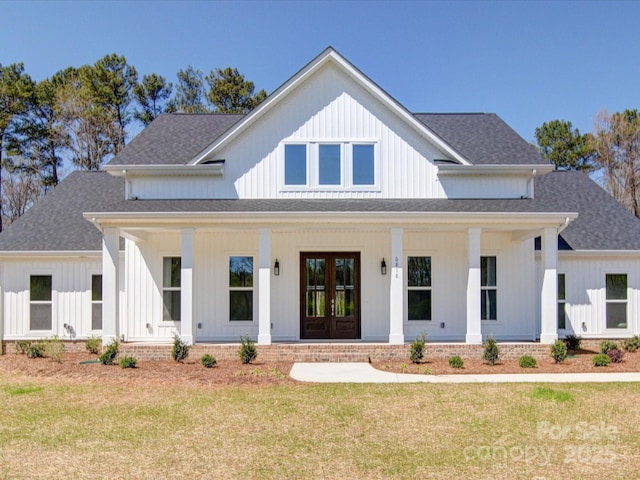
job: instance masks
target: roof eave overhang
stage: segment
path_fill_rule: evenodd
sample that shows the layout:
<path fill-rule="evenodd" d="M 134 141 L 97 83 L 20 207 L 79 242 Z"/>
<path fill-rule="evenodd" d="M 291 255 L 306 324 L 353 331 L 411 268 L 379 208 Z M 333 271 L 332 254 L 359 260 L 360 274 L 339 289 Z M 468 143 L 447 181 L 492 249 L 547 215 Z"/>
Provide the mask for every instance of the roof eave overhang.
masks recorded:
<path fill-rule="evenodd" d="M 84 217 L 100 229 L 107 227 L 134 227 L 138 228 L 168 226 L 175 228 L 184 228 L 196 226 L 244 225 L 323 224 L 351 225 L 360 224 L 400 224 L 411 225 L 428 223 L 432 225 L 456 225 L 460 228 L 485 227 L 489 226 L 496 227 L 504 226 L 508 229 L 519 229 L 556 228 L 560 231 L 579 215 L 575 212 L 472 212 L 372 212 L 298 211 L 294 212 L 280 211 L 271 212 L 85 212 Z"/>
<path fill-rule="evenodd" d="M 224 169 L 224 160 L 220 160 L 213 163 L 193 165 L 130 165 L 126 166 L 108 165 L 103 168 L 112 175 L 129 177 L 136 176 L 166 176 L 183 175 L 200 176 L 222 176 Z"/>
<path fill-rule="evenodd" d="M 29 257 L 46 258 L 100 258 L 102 254 L 102 251 L 88 250 L 55 251 L 45 250 L 33 250 L 31 251 L 26 250 L 22 251 L 0 251 L 0 258 L 25 258 Z"/>
<path fill-rule="evenodd" d="M 558 250 L 558 255 L 565 257 L 636 257 L 640 258 L 640 250 L 599 250 L 596 249 L 592 250 Z"/>
<path fill-rule="evenodd" d="M 331 61 L 340 67 L 359 84 L 384 104 L 416 131 L 458 162 L 464 165 L 471 165 L 472 163 L 434 133 L 425 125 L 417 119 L 404 107 L 332 48 L 330 46 L 299 71 L 270 95 L 256 108 L 191 160 L 188 164 L 195 165 L 210 157 L 229 143 L 272 108 L 286 97 L 310 76 Z"/>
<path fill-rule="evenodd" d="M 550 164 L 528 165 L 456 165 L 442 164 L 438 166 L 438 175 L 442 176 L 449 175 L 519 175 L 528 174 L 533 175 L 550 173 L 554 170 L 554 166 Z"/>

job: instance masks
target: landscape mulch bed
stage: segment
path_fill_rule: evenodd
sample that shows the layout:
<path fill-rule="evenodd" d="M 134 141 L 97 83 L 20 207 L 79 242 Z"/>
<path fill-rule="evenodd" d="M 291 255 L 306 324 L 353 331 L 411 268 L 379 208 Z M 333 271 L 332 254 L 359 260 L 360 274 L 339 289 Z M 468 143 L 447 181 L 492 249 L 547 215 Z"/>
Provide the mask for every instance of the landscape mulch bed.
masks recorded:
<path fill-rule="evenodd" d="M 251 364 L 243 364 L 238 360 L 220 361 L 215 368 L 204 368 L 197 358 L 188 358 L 182 363 L 169 360 L 140 361 L 135 369 L 122 369 L 117 365 L 105 366 L 98 363 L 80 363 L 97 359 L 95 355 L 87 353 L 66 352 L 60 364 L 49 358 L 31 359 L 24 355 L 11 354 L 0 356 L 0 373 L 10 373 L 40 379 L 49 379 L 57 382 L 84 383 L 101 383 L 127 385 L 185 385 L 219 387 L 230 386 L 262 386 L 296 384 L 288 375 L 293 362 L 262 362 L 258 359 Z M 481 360 L 465 359 L 463 369 L 455 369 L 449 366 L 448 359 L 426 358 L 417 364 L 405 361 L 374 362 L 373 366 L 379 370 L 400 373 L 432 374 L 436 375 L 449 374 L 538 373 L 625 372 L 640 372 L 640 352 L 626 353 L 622 363 L 613 363 L 606 367 L 594 367 L 592 363 L 593 351 L 583 350 L 574 352 L 562 363 L 556 364 L 552 358 L 538 360 L 537 368 L 520 368 L 517 360 L 503 360 L 492 367 Z"/>

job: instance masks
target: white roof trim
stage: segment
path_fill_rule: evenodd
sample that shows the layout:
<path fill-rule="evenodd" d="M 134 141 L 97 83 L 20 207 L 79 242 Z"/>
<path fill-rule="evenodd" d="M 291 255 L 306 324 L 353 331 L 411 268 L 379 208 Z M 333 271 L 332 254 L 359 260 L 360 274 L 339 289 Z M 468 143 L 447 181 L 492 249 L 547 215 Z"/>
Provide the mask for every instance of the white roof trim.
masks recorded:
<path fill-rule="evenodd" d="M 414 117 L 409 111 L 332 48 L 328 47 L 320 54 L 270 95 L 256 108 L 236 124 L 228 131 L 216 140 L 190 161 L 187 165 L 196 165 L 234 139 L 283 99 L 292 91 L 324 65 L 331 62 L 340 67 L 359 84 L 396 114 L 416 131 L 454 159 L 464 165 L 471 165 L 471 162 L 436 135 L 421 122 Z"/>
<path fill-rule="evenodd" d="M 550 173 L 554 170 L 554 166 L 550 164 L 530 165 L 462 165 L 438 164 L 438 175 L 481 175 L 485 174 L 498 175 L 521 175 L 524 173 L 529 173 L 533 175 Z"/>
<path fill-rule="evenodd" d="M 107 165 L 103 168 L 112 175 L 117 176 L 123 176 L 128 177 L 141 175 L 150 176 L 173 176 L 177 174 L 181 175 L 214 176 L 222 176 L 224 169 L 224 160 L 219 160 L 214 163 L 201 164 L 188 166 L 184 165 L 134 165 L 120 166 L 116 165 L 112 166 Z"/>
<path fill-rule="evenodd" d="M 16 257 L 17 258 L 31 257 L 46 258 L 85 258 L 90 259 L 97 258 L 101 258 L 102 254 L 102 251 L 88 251 L 79 250 L 77 251 L 0 251 L 0 258 Z"/>

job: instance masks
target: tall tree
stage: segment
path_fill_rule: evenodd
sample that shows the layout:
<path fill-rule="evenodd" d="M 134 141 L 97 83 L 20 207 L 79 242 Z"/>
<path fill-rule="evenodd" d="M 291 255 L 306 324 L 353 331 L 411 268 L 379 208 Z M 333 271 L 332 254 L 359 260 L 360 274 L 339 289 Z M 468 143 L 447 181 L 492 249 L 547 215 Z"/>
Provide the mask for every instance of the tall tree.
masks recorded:
<path fill-rule="evenodd" d="M 33 205 L 41 193 L 38 177 L 34 172 L 27 169 L 16 169 L 12 172 L 8 172 L 2 179 L 2 201 L 3 209 L 2 214 L 4 223 L 7 224 L 11 223 L 25 213 L 27 209 Z M 20 160 L 15 160 L 14 163 L 19 164 Z"/>
<path fill-rule="evenodd" d="M 78 70 L 83 94 L 93 110 L 103 110 L 95 114 L 103 113 L 111 117 L 116 126 L 112 132 L 113 153 L 117 154 L 124 148 L 126 139 L 126 127 L 131 119 L 131 113 L 129 107 L 133 97 L 133 90 L 137 82 L 137 70 L 132 66 L 128 65 L 124 56 L 119 56 L 115 53 L 106 56 L 99 60 L 92 66 L 84 66 Z"/>
<path fill-rule="evenodd" d="M 22 63 L 15 63 L 5 67 L 0 64 L 0 189 L 2 184 L 3 153 L 5 146 L 5 137 L 13 123 L 15 116 L 25 111 L 26 107 L 25 99 L 29 94 L 32 84 L 32 80 L 24 71 L 24 67 Z M 2 216 L 0 213 L 0 231 L 2 231 Z M 0 212 L 3 206 L 0 205 Z"/>
<path fill-rule="evenodd" d="M 587 139 L 587 135 L 582 135 L 577 128 L 573 128 L 572 122 L 563 120 L 551 120 L 553 121 L 543 123 L 541 127 L 536 128 L 535 135 L 539 151 L 547 159 L 555 164 L 556 168 L 561 169 L 566 169 L 588 171 L 592 170 L 594 166 L 592 161 L 593 151 L 590 147 Z"/>
<path fill-rule="evenodd" d="M 593 134 L 588 138 L 595 153 L 594 159 L 597 165 L 603 170 L 605 186 L 612 196 L 632 212 L 636 217 L 640 218 L 640 118 L 637 108 L 610 115 L 606 112 L 601 112 L 597 115 Z"/>
<path fill-rule="evenodd" d="M 194 69 L 191 65 L 184 70 L 180 70 L 177 74 L 178 82 L 176 88 L 176 92 L 174 101 L 176 111 L 183 113 L 195 114 L 196 113 L 207 113 L 208 109 L 205 104 L 206 95 L 202 71 Z"/>
<path fill-rule="evenodd" d="M 165 78 L 157 74 L 153 73 L 152 74 L 143 76 L 142 81 L 135 86 L 133 91 L 136 101 L 141 108 L 136 110 L 134 114 L 135 118 L 145 126 L 151 123 L 158 115 L 175 110 L 175 106 L 170 100 L 173 87 L 172 83 L 168 83 Z"/>
<path fill-rule="evenodd" d="M 64 76 L 65 81 L 58 93 L 58 107 L 65 130 L 69 136 L 69 142 L 68 147 L 71 161 L 78 168 L 82 170 L 99 170 L 106 159 L 116 153 L 113 139 L 118 137 L 119 125 L 114 120 L 109 109 L 97 108 L 90 96 L 86 95 L 78 69 L 69 68 L 59 74 Z"/>
<path fill-rule="evenodd" d="M 59 180 L 58 169 L 62 164 L 62 154 L 69 144 L 69 136 L 62 121 L 62 117 L 58 104 L 59 91 L 63 88 L 65 80 L 63 74 L 57 74 L 50 78 L 37 83 L 33 83 L 26 101 L 27 110 L 17 117 L 13 131 L 9 138 L 10 149 L 20 154 L 22 168 L 28 165 L 38 176 L 40 184 L 46 192 L 49 187 L 57 185 Z"/>
<path fill-rule="evenodd" d="M 248 113 L 266 98 L 267 94 L 265 90 L 261 90 L 254 94 L 255 88 L 253 81 L 245 80 L 245 77 L 235 68 L 228 67 L 224 69 L 217 68 L 213 70 L 207 75 L 206 79 L 209 84 L 210 90 L 208 96 L 210 103 L 215 106 L 215 111 L 222 113 Z"/>

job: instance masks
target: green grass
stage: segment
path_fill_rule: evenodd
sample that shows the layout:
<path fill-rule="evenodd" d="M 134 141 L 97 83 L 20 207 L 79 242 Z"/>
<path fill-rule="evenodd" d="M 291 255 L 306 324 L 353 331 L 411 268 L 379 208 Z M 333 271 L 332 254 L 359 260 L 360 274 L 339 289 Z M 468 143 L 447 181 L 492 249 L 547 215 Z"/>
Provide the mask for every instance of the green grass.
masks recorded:
<path fill-rule="evenodd" d="M 40 478 L 306 478 L 508 478 L 555 477 L 561 470 L 563 478 L 583 478 L 605 475 L 609 478 L 634 478 L 640 464 L 639 408 L 632 408 L 640 394 L 639 384 L 572 384 L 557 386 L 521 384 L 505 385 L 307 385 L 229 388 L 93 385 L 20 384 L 20 379 L 0 376 L 0 479 Z"/>

